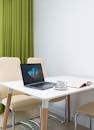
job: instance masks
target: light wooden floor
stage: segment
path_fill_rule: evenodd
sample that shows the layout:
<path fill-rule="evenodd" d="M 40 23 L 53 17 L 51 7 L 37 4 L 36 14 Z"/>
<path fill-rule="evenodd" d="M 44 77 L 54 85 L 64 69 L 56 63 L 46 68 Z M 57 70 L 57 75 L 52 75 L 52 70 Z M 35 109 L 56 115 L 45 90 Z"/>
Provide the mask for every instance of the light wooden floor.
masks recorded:
<path fill-rule="evenodd" d="M 62 124 L 57 121 L 52 119 L 53 118 L 49 118 L 48 123 L 48 130 L 74 130 L 74 124 L 72 122 L 68 123 L 66 123 Z M 26 128 L 24 129 L 23 126 L 17 126 L 15 130 L 23 130 L 23 129 L 26 130 L 30 130 L 32 129 Z M 89 129 L 78 125 L 77 130 L 89 130 Z M 35 129 L 33 130 L 37 130 L 39 129 Z M 10 130 L 12 129 L 7 129 Z"/>

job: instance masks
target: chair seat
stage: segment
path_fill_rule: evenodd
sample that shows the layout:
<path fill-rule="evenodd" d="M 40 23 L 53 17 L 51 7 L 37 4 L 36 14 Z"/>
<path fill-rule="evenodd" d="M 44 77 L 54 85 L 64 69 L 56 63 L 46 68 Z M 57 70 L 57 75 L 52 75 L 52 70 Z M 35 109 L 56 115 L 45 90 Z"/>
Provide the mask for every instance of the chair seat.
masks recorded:
<path fill-rule="evenodd" d="M 64 97 L 60 97 L 53 99 L 51 99 L 50 102 L 58 102 L 63 100 L 66 99 L 66 96 L 62 96 Z"/>
<path fill-rule="evenodd" d="M 22 94 L 23 95 L 13 95 L 12 98 L 11 102 L 10 109 L 14 111 L 24 111 L 34 109 L 39 105 L 42 103 L 40 101 L 35 99 L 30 96 Z M 4 98 L 2 101 L 2 102 L 5 106 L 7 99 L 8 98 Z"/>
<path fill-rule="evenodd" d="M 86 104 L 79 107 L 77 111 L 79 113 L 81 113 L 89 116 L 94 117 L 94 102 L 90 102 Z"/>

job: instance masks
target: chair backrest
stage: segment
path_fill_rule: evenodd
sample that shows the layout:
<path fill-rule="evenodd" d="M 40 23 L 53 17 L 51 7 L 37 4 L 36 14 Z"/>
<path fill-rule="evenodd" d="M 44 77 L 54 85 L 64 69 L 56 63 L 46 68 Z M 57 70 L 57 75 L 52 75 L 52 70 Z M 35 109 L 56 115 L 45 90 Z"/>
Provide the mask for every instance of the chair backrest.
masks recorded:
<path fill-rule="evenodd" d="M 20 59 L 16 57 L 1 57 L 0 60 L 0 82 L 12 81 L 21 80 L 22 79 L 20 67 Z M 7 96 L 7 89 L 3 87 L 0 86 L 0 97 L 3 98 Z"/>
<path fill-rule="evenodd" d="M 47 77 L 47 72 L 45 71 L 44 64 L 44 60 L 41 58 L 33 57 L 31 57 L 27 59 L 27 62 L 28 64 L 33 63 L 37 63 L 35 64 L 40 63 L 41 64 L 44 76 L 45 77 Z"/>

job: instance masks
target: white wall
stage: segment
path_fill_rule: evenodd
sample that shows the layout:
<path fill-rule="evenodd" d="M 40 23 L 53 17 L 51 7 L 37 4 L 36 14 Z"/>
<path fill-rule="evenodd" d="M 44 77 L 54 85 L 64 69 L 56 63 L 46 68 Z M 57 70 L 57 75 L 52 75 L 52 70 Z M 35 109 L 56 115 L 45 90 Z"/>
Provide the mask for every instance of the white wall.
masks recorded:
<path fill-rule="evenodd" d="M 94 54 L 94 0 L 34 0 L 34 30 L 35 52 L 35 56 L 42 57 L 44 58 L 47 70 L 49 75 L 72 75 L 83 76 L 94 77 L 94 62 L 93 58 Z M 94 92 L 88 92 L 88 96 L 83 94 L 85 93 L 80 94 L 80 97 L 86 96 L 87 100 L 94 100 L 93 95 Z M 77 101 L 77 96 L 74 103 L 72 100 L 72 104 L 74 107 L 72 107 L 72 111 L 74 111 L 74 108 L 76 109 L 77 106 L 75 106 L 76 101 Z M 79 104 L 83 103 L 86 101 L 81 99 Z"/>

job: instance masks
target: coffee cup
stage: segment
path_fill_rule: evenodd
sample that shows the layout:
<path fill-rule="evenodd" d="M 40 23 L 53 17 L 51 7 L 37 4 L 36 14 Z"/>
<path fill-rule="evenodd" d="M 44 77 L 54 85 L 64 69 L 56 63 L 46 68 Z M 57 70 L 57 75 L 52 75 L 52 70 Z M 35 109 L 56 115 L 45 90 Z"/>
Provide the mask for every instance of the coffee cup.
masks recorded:
<path fill-rule="evenodd" d="M 58 81 L 55 86 L 55 89 L 62 90 L 66 90 L 67 88 L 66 82 L 62 81 Z"/>

